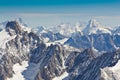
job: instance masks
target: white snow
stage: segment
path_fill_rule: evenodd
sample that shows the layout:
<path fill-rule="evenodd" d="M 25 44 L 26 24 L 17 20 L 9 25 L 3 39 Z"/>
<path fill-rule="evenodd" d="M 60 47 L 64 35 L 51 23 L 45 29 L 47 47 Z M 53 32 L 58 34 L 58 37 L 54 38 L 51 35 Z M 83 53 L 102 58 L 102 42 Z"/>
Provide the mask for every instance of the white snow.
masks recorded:
<path fill-rule="evenodd" d="M 43 38 L 43 40 L 46 44 L 49 40 L 49 38 Z"/>
<path fill-rule="evenodd" d="M 44 68 L 47 68 L 47 66 L 44 66 Z"/>
<path fill-rule="evenodd" d="M 98 50 L 93 47 L 92 46 L 92 50 L 96 52 L 100 52 Z"/>
<path fill-rule="evenodd" d="M 29 65 L 26 70 L 23 71 L 23 75 L 25 78 L 25 80 L 34 80 L 35 78 L 35 77 L 39 71 L 39 68 L 40 64 L 30 63 L 29 64 Z"/>
<path fill-rule="evenodd" d="M 88 31 L 89 34 L 98 34 L 103 33 L 107 33 L 111 34 L 111 32 L 105 28 L 101 27 L 92 27 L 94 28 L 90 28 Z"/>
<path fill-rule="evenodd" d="M 40 64 L 30 63 L 27 62 L 29 61 L 24 61 L 23 60 L 22 65 L 18 64 L 18 63 L 13 66 L 13 70 L 15 73 L 12 78 L 7 78 L 7 80 L 34 80 L 34 79 L 37 74 L 38 73 Z"/>
<path fill-rule="evenodd" d="M 13 70 L 15 73 L 12 78 L 8 78 L 7 80 L 25 80 L 24 76 L 22 74 L 23 71 L 26 70 L 26 69 L 28 65 L 28 61 L 24 61 L 23 60 L 22 65 L 18 64 L 18 63 L 13 66 Z"/>
<path fill-rule="evenodd" d="M 115 66 L 111 67 L 110 66 L 110 70 L 114 72 L 115 73 L 119 71 L 120 74 L 120 59 Z"/>
<path fill-rule="evenodd" d="M 84 22 L 77 22 L 75 25 L 76 32 L 80 32 L 83 31 L 86 25 L 86 23 Z"/>
<path fill-rule="evenodd" d="M 11 36 L 4 30 L 3 29 L 0 33 L 0 48 L 1 48 L 5 49 L 6 47 L 6 43 L 11 40 L 15 38 L 16 36 L 17 35 Z"/>
<path fill-rule="evenodd" d="M 25 32 L 26 30 L 29 34 L 31 32 L 31 28 L 24 26 L 20 24 L 20 25 Z"/>
<path fill-rule="evenodd" d="M 64 44 L 68 39 L 69 38 L 65 38 L 61 40 L 57 40 L 53 42 L 47 42 L 46 45 L 49 46 L 52 44 Z"/>
<path fill-rule="evenodd" d="M 52 79 L 53 80 L 61 80 L 68 76 L 68 73 L 66 71 L 60 76 L 58 76 Z"/>
<path fill-rule="evenodd" d="M 42 30 L 40 33 L 48 33 L 46 30 Z"/>
<path fill-rule="evenodd" d="M 90 34 L 88 35 L 92 34 L 96 34 L 107 33 L 111 34 L 111 31 L 100 24 L 99 25 L 99 21 L 98 23 L 95 19 L 91 20 L 90 19 L 89 23 L 83 31 L 85 34 Z"/>
<path fill-rule="evenodd" d="M 68 45 L 69 44 L 65 44 L 64 47 L 66 49 L 70 51 L 77 51 L 81 52 L 82 50 Z"/>
<path fill-rule="evenodd" d="M 106 67 L 102 69 L 101 68 L 102 76 L 104 76 L 105 80 L 111 80 L 115 79 L 116 80 L 120 80 L 120 59 L 115 66 L 111 67 Z"/>
<path fill-rule="evenodd" d="M 76 28 L 70 24 L 68 23 L 65 24 L 65 23 L 58 25 L 49 29 L 51 31 L 55 33 L 59 33 L 66 36 L 71 36 L 72 33 L 75 32 Z"/>
<path fill-rule="evenodd" d="M 63 38 L 65 39 L 55 41 L 55 43 L 58 43 L 63 44 L 69 39 L 67 38 Z"/>

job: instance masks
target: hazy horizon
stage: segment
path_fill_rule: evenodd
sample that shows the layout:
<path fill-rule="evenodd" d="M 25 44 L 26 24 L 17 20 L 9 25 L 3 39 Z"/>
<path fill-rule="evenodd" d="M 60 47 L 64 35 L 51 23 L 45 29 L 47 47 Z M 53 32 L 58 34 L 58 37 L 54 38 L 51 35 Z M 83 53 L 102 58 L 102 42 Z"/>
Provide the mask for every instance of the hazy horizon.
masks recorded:
<path fill-rule="evenodd" d="M 118 0 L 82 0 L 68 0 L 70 1 L 64 0 L 57 1 L 55 0 L 36 0 L 37 1 L 29 0 L 19 0 L 21 1 L 13 0 L 2 0 L 0 4 L 0 22 L 5 22 L 3 21 L 15 19 L 21 17 L 27 25 L 32 27 L 41 26 L 46 26 L 46 27 L 50 26 L 54 26 L 61 23 L 66 23 L 75 24 L 75 23 L 80 21 L 87 22 L 91 19 L 95 19 L 101 23 L 103 25 L 113 27 L 119 25 L 120 25 L 120 8 L 119 10 L 120 5 L 120 1 Z"/>

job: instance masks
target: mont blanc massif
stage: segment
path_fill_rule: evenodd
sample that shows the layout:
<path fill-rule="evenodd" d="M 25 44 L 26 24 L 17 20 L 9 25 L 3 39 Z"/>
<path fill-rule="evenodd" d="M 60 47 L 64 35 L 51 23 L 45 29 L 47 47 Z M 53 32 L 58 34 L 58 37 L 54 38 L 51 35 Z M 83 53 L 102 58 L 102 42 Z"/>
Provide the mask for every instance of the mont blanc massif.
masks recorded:
<path fill-rule="evenodd" d="M 0 24 L 0 80 L 120 80 L 120 31 L 120 27 L 118 26 L 114 28 L 102 26 L 100 23 L 93 19 L 89 20 L 89 22 L 85 23 L 78 23 L 74 25 L 66 24 L 62 24 L 52 27 L 50 27 L 46 28 L 41 26 L 34 28 L 32 28 L 28 26 L 23 22 L 21 18 L 15 20 L 2 22 Z"/>

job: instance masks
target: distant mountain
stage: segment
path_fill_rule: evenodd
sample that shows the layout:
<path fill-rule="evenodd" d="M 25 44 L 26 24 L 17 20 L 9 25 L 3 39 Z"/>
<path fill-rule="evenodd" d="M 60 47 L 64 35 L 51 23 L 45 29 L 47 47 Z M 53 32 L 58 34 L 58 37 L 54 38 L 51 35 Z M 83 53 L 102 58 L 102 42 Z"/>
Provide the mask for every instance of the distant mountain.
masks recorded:
<path fill-rule="evenodd" d="M 26 23 L 25 25 L 25 22 L 21 19 L 23 18 L 18 17 L 20 18 L 16 18 L 15 21 L 16 21 L 23 26 L 28 27 Z"/>
<path fill-rule="evenodd" d="M 41 26 L 39 27 L 31 29 L 33 30 L 31 31 L 39 35 L 44 41 L 45 42 L 53 42 L 57 40 L 60 40 L 65 38 L 67 37 L 59 33 L 56 33 L 44 28 Z"/>
<path fill-rule="evenodd" d="M 111 34 L 111 31 L 108 29 L 104 27 L 98 22 L 94 19 L 91 19 L 86 27 L 83 31 L 84 34 L 96 34 L 107 33 Z"/>
<path fill-rule="evenodd" d="M 69 37 L 73 34 L 71 33 L 80 32 L 82 33 L 82 31 L 85 27 L 85 24 L 83 23 L 76 23 L 75 25 L 67 24 L 63 23 L 65 24 L 61 24 L 55 27 L 51 28 L 50 27 L 50 31 L 54 32 L 55 33 L 59 33 L 67 37 Z"/>
<path fill-rule="evenodd" d="M 8 21 L 4 21 L 6 22 L 1 22 L 0 25 L 0 31 L 2 31 L 5 27 Z"/>
<path fill-rule="evenodd" d="M 54 32 L 56 33 L 59 33 L 66 36 L 70 36 L 72 32 L 73 33 L 74 32 L 74 28 L 69 24 L 61 24 L 56 27 L 52 27 L 54 28 L 50 30 Z"/>
<path fill-rule="evenodd" d="M 120 48 L 120 42 L 119 44 L 120 36 L 118 35 L 117 35 L 103 34 L 105 33 L 101 34 L 98 34 L 84 35 L 79 34 L 71 37 L 64 43 L 70 46 L 74 46 L 73 47 L 85 49 L 94 47 L 95 49 L 101 52 L 101 51 L 105 51 L 109 52 L 114 51 L 119 48 Z"/>
<path fill-rule="evenodd" d="M 114 31 L 113 29 L 113 34 L 118 34 L 119 36 L 120 32 L 120 26 L 118 26 Z"/>
<path fill-rule="evenodd" d="M 120 38 L 118 34 L 119 34 L 119 27 L 116 29 L 112 31 L 111 29 L 107 28 L 104 27 L 100 25 L 97 21 L 93 19 L 94 20 L 90 20 L 88 24 L 83 30 L 84 31 L 78 32 L 77 31 L 71 34 L 73 35 L 63 44 L 71 46 L 76 48 L 83 49 L 93 48 L 101 52 L 105 51 L 110 52 L 114 51 L 120 47 L 120 46 L 119 42 Z"/>

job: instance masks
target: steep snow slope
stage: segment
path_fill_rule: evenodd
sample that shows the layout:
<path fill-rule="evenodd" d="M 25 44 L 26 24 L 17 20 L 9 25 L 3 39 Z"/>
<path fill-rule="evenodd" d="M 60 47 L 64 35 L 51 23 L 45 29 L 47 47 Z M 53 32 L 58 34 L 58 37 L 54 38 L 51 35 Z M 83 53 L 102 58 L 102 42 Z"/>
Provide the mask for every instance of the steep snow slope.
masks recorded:
<path fill-rule="evenodd" d="M 28 68 L 28 61 L 23 61 L 21 65 L 18 63 L 14 64 L 13 69 L 14 73 L 12 78 L 8 78 L 7 80 L 19 80 L 17 79 L 21 80 L 25 80 L 24 76 L 22 74 L 23 71 L 26 70 L 27 66 Z"/>
<path fill-rule="evenodd" d="M 1 31 L 0 34 L 0 48 L 5 49 L 6 47 L 6 43 L 11 40 L 15 38 L 16 36 L 17 35 L 11 36 L 5 31 L 5 29 Z"/>
<path fill-rule="evenodd" d="M 115 66 L 110 67 L 106 67 L 102 69 L 101 70 L 101 74 L 102 72 L 101 76 L 102 76 L 104 80 L 119 80 L 120 78 L 120 59 Z"/>

